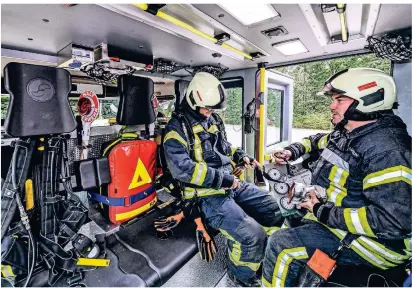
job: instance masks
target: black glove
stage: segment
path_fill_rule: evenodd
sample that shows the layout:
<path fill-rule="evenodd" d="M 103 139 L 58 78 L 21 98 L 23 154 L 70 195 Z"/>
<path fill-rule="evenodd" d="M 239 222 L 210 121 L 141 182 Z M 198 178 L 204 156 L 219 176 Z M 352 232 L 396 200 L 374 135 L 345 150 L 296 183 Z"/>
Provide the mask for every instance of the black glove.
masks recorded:
<path fill-rule="evenodd" d="M 200 254 L 201 259 L 208 261 L 206 262 L 211 262 L 215 257 L 215 255 L 217 251 L 214 239 L 207 232 L 202 222 L 201 223 L 201 218 L 197 218 L 196 220 L 195 218 L 195 223 L 197 224 L 196 233 L 197 244 Z"/>

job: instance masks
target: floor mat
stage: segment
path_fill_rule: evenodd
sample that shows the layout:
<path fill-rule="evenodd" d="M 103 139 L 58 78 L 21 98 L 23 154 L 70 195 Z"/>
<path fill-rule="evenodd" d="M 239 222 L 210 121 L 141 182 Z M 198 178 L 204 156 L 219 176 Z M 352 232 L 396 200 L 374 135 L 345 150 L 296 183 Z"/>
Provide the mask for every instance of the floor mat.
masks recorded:
<path fill-rule="evenodd" d="M 225 264 L 227 252 L 226 238 L 221 233 L 215 237 L 216 246 L 218 250 L 215 258 L 210 264 L 200 258 L 198 254 L 197 254 L 163 285 L 166 287 L 213 287 L 217 285 L 224 276 L 226 272 L 226 264 Z"/>

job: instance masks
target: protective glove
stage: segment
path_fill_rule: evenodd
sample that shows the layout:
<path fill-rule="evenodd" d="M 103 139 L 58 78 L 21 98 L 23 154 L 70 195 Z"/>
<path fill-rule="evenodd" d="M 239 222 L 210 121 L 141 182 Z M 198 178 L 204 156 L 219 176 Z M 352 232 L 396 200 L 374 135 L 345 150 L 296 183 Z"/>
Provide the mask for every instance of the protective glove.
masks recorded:
<path fill-rule="evenodd" d="M 259 162 L 254 159 L 254 158 L 248 156 L 244 156 L 246 157 L 243 157 L 239 164 L 236 166 L 243 166 L 248 169 L 254 169 L 256 165 L 260 170 L 262 167 Z"/>
<path fill-rule="evenodd" d="M 169 231 L 177 227 L 184 217 L 183 211 L 182 211 L 178 213 L 178 214 L 167 217 L 163 216 L 155 219 L 154 224 L 155 229 L 160 232 L 164 232 Z"/>
<path fill-rule="evenodd" d="M 291 187 L 290 191 L 289 192 L 289 203 L 295 204 L 299 204 L 310 200 L 310 196 L 309 191 L 314 191 L 318 200 L 322 203 L 326 202 L 327 198 L 327 196 L 326 189 L 320 186 L 316 185 L 307 186 L 304 184 L 295 182 Z"/>
<path fill-rule="evenodd" d="M 197 226 L 196 230 L 196 234 L 197 244 L 200 254 L 201 259 L 210 262 L 215 258 L 215 255 L 217 251 L 215 243 L 213 238 L 207 233 L 206 229 L 203 224 L 201 218 L 199 217 L 194 220 Z"/>

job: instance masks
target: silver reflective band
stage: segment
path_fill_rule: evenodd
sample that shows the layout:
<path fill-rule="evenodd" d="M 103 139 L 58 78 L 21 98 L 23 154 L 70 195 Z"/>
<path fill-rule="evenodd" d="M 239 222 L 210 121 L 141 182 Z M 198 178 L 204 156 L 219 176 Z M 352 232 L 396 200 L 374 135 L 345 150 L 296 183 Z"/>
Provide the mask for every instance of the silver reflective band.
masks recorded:
<path fill-rule="evenodd" d="M 325 148 L 322 153 L 321 156 L 330 163 L 343 169 L 349 172 L 349 164 L 339 156 L 335 153 L 327 148 Z"/>

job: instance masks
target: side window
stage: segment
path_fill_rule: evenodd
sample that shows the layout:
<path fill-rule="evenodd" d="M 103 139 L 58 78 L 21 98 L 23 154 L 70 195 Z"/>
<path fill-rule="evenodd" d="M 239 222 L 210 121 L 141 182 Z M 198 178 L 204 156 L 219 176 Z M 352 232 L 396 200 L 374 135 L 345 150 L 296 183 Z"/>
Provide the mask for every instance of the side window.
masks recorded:
<path fill-rule="evenodd" d="M 225 88 L 227 97 L 226 104 L 226 110 L 218 112 L 224 122 L 228 140 L 232 145 L 234 147 L 243 148 L 242 118 L 243 112 L 243 80 L 229 81 L 221 80 L 221 81 Z"/>
<path fill-rule="evenodd" d="M 268 91 L 267 115 L 267 146 L 273 145 L 282 141 L 282 130 L 283 126 L 282 120 L 283 102 L 284 92 L 281 90 L 269 88 Z"/>

